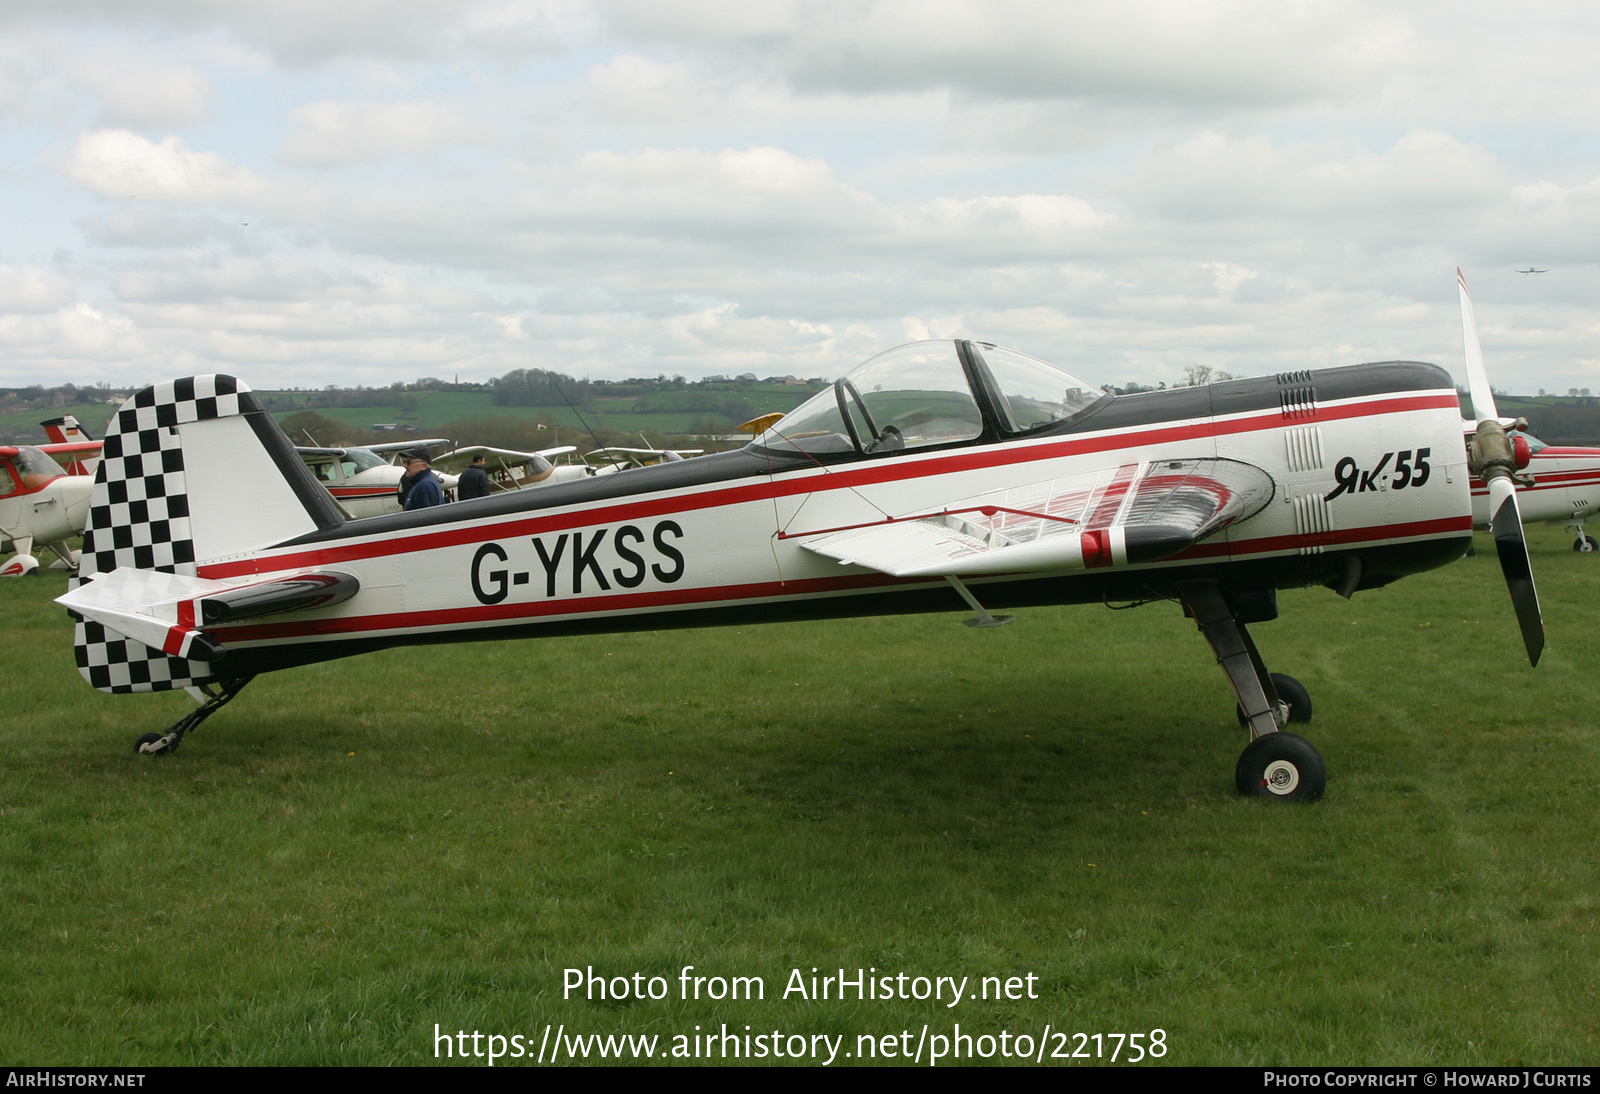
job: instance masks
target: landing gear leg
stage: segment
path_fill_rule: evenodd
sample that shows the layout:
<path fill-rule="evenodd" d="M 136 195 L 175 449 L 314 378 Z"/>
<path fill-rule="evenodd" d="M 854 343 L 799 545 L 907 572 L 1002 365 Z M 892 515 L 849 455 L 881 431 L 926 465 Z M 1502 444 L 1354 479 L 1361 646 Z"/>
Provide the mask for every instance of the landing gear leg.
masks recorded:
<path fill-rule="evenodd" d="M 163 734 L 148 732 L 139 736 L 135 743 L 135 752 L 147 755 L 170 755 L 176 751 L 187 733 L 195 729 L 214 712 L 229 703 L 254 677 L 224 681 L 219 685 L 203 685 L 195 688 L 187 689 L 202 699 L 200 707 L 175 723 Z"/>
<path fill-rule="evenodd" d="M 1236 770 L 1236 785 L 1242 794 L 1307 802 L 1321 797 L 1326 785 L 1326 769 L 1316 749 L 1303 738 L 1280 731 L 1292 719 L 1293 707 L 1283 699 L 1246 628 L 1212 579 L 1178 582 L 1179 594 L 1215 653 L 1237 697 L 1241 719 L 1251 731 L 1252 741 L 1242 754 Z M 1305 695 L 1305 714 L 1309 716 L 1309 695 Z"/>

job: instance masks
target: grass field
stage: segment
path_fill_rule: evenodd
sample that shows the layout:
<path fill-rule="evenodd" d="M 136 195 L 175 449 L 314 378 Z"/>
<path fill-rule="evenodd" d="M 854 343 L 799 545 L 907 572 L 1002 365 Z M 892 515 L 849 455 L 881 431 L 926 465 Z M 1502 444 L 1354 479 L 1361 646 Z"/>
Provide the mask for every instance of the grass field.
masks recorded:
<path fill-rule="evenodd" d="M 841 1035 L 930 1034 L 1165 1031 L 1168 1064 L 1593 1063 L 1600 1057 L 1600 749 L 1592 723 L 1600 692 L 1591 622 L 1600 596 L 1600 558 L 1576 555 L 1558 529 L 1530 532 L 1551 645 L 1537 670 L 1527 667 L 1492 551 L 1347 602 L 1322 589 L 1282 594 L 1283 619 L 1253 629 L 1269 663 L 1308 685 L 1331 784 L 1323 802 L 1298 808 L 1235 796 L 1231 771 L 1245 739 L 1207 646 L 1175 607 L 1033 609 L 998 631 L 961 628 L 963 614 L 403 650 L 262 678 L 166 760 L 133 756 L 131 739 L 190 708 L 183 696 L 109 697 L 90 691 L 73 670 L 59 574 L 0 583 L 8 646 L 0 776 L 0 1057 L 13 1064 L 432 1063 L 434 1027 L 540 1038 L 548 1022 L 575 1033 L 676 1034 L 721 1028 Z M 782 999 L 792 968 L 938 976 L 1037 976 L 1037 1000 L 941 1002 Z M 563 1000 L 563 969 L 590 966 L 607 975 L 663 976 L 672 992 L 664 1002 Z M 764 1001 L 677 1000 L 681 966 L 706 976 L 763 976 Z"/>

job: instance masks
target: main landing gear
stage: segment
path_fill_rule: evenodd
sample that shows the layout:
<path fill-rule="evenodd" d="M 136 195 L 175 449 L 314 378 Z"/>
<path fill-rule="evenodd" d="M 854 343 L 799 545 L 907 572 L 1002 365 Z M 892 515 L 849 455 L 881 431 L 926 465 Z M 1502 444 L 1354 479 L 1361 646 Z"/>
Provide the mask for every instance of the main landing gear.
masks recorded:
<path fill-rule="evenodd" d="M 175 723 L 164 733 L 147 732 L 137 738 L 134 747 L 135 752 L 146 755 L 170 755 L 176 751 L 187 733 L 195 729 L 214 712 L 229 703 L 254 677 L 245 677 L 240 679 L 224 681 L 219 685 L 206 684 L 186 689 L 201 703 L 200 707 Z"/>
<path fill-rule="evenodd" d="M 1186 609 L 1212 647 L 1238 699 L 1239 722 L 1250 729 L 1253 739 L 1241 755 L 1236 768 L 1236 787 L 1241 794 L 1290 801 L 1312 801 L 1321 797 L 1326 787 L 1326 768 L 1320 755 L 1310 741 L 1282 730 L 1284 725 L 1309 723 L 1312 711 L 1309 694 L 1299 682 L 1285 675 L 1268 672 L 1245 624 L 1275 617 L 1275 608 L 1266 597 L 1236 596 L 1232 604 L 1213 579 L 1178 582 L 1178 590 Z"/>
<path fill-rule="evenodd" d="M 1567 526 L 1567 531 L 1577 533 L 1573 546 L 1574 552 L 1591 553 L 1600 548 L 1600 542 L 1586 533 L 1583 521 L 1579 520 L 1574 524 Z"/>

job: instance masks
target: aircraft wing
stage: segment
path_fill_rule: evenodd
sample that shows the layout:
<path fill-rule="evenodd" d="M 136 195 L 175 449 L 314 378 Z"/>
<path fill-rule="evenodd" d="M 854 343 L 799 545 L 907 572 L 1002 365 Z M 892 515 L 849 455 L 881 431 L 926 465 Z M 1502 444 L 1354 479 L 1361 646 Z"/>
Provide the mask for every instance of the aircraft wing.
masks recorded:
<path fill-rule="evenodd" d="M 130 567 L 121 567 L 84 581 L 56 601 L 68 609 L 123 636 L 170 655 L 205 661 L 217 660 L 226 652 L 216 640 L 202 633 L 200 627 L 280 613 L 329 606 L 346 600 L 360 590 L 355 576 L 333 571 L 304 572 L 246 585 L 242 585 Z"/>
<path fill-rule="evenodd" d="M 58 459 L 66 457 L 89 454 L 99 454 L 102 450 L 102 442 L 97 440 L 86 441 L 51 443 L 34 446 L 46 454 Z"/>
<path fill-rule="evenodd" d="M 413 439 L 409 440 L 359 446 L 375 453 L 387 453 L 416 448 L 426 448 L 447 445 L 452 442 L 447 439 Z"/>
<path fill-rule="evenodd" d="M 858 527 L 823 531 L 800 545 L 815 553 L 896 576 L 947 576 L 1063 570 L 1159 561 L 1263 509 L 1275 495 L 1275 482 L 1265 470 L 1236 460 L 1201 458 L 1132 464 L 975 496 L 954 502 L 937 511 L 912 514 Z"/>
<path fill-rule="evenodd" d="M 548 459 L 576 451 L 576 445 L 567 445 L 529 452 L 503 449 L 482 445 L 460 447 L 442 455 L 432 462 L 437 466 L 447 464 L 452 465 L 469 463 L 474 456 L 498 457 L 520 463 L 530 461 L 536 458 Z"/>

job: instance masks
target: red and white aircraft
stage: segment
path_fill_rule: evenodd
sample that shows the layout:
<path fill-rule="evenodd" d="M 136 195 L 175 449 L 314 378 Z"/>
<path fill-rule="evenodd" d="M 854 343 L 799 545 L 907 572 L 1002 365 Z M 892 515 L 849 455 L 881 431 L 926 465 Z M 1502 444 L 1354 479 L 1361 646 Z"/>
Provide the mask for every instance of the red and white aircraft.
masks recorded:
<path fill-rule="evenodd" d="M 50 548 L 58 557 L 55 567 L 70 569 L 77 565 L 78 556 L 66 542 L 82 533 L 88 513 L 94 479 L 86 475 L 68 475 L 57 460 L 70 461 L 100 454 L 101 441 L 85 441 L 41 446 L 0 446 L 0 550 L 10 549 L 16 553 L 0 569 L 0 577 L 21 576 L 37 571 L 38 562 L 32 553 L 35 542 Z"/>
<path fill-rule="evenodd" d="M 77 615 L 76 661 L 89 684 L 112 693 L 186 688 L 203 705 L 162 734 L 143 734 L 139 751 L 167 752 L 260 673 L 409 644 L 972 608 L 975 627 L 1010 622 L 988 608 L 1170 598 L 1194 618 L 1229 680 L 1252 738 L 1235 768 L 1240 792 L 1296 801 L 1320 796 L 1327 776 L 1316 748 L 1284 727 L 1311 719 L 1310 696 L 1293 678 L 1268 672 L 1247 627 L 1276 617 L 1276 590 L 1321 584 L 1347 596 L 1459 559 L 1473 541 L 1472 476 L 1489 482 L 1492 526 L 1530 659 L 1537 663 L 1544 638 L 1514 494 L 1515 457 L 1495 409 L 1468 311 L 1469 374 L 1487 420 L 1464 429 L 1453 379 L 1442 367 L 1412 362 L 1362 364 L 1117 397 L 1025 354 L 966 339 L 910 343 L 866 361 L 738 450 L 371 520 L 346 521 L 244 384 L 221 374 L 167 382 L 138 393 L 115 417 L 95 490 L 79 585 L 59 600 Z"/>
<path fill-rule="evenodd" d="M 1576 535 L 1573 550 L 1588 553 L 1600 548 L 1600 544 L 1585 532 L 1584 525 L 1600 508 L 1600 448 L 1548 445 L 1525 431 L 1510 433 L 1519 472 L 1517 496 L 1521 516 L 1525 524 L 1540 522 L 1564 526 Z M 1486 528 L 1489 524 L 1489 488 L 1476 478 L 1472 484 L 1475 527 Z"/>
<path fill-rule="evenodd" d="M 68 474 L 93 476 L 98 465 L 100 445 L 71 413 L 41 423 L 51 444 L 45 447 L 46 452 L 61 452 L 63 456 L 57 456 L 58 462 L 62 462 Z M 89 444 L 90 448 L 73 449 L 69 446 Z"/>

